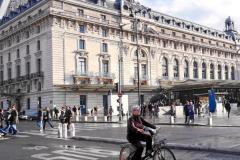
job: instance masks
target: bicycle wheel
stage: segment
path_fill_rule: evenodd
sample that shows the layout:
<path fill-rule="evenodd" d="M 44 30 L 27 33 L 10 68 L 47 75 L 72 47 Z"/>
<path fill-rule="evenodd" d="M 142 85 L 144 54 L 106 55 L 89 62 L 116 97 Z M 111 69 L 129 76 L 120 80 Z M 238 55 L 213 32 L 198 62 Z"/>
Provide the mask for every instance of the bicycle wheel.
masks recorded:
<path fill-rule="evenodd" d="M 153 160 L 176 160 L 174 153 L 168 148 L 166 147 L 161 147 L 159 150 L 154 153 Z"/>
<path fill-rule="evenodd" d="M 120 153 L 119 160 L 131 160 L 131 156 L 133 151 L 132 150 L 129 146 L 124 146 L 126 147 L 122 147 Z"/>

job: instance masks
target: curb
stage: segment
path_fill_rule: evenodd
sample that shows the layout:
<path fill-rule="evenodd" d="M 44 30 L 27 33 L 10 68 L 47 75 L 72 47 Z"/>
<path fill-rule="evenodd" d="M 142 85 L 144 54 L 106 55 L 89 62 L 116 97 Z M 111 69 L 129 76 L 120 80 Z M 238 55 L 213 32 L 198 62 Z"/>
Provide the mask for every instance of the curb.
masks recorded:
<path fill-rule="evenodd" d="M 206 146 L 198 145 L 179 144 L 175 143 L 167 143 L 167 146 L 172 149 L 183 150 L 199 151 L 208 152 L 216 153 L 227 154 L 240 155 L 240 151 L 238 150 L 231 149 L 227 148 L 215 148 Z M 81 141 L 99 142 L 104 143 L 120 145 L 127 143 L 128 143 L 128 141 L 123 139 L 107 138 L 94 137 L 84 136 L 81 136 L 77 137 L 73 137 L 70 139 Z"/>

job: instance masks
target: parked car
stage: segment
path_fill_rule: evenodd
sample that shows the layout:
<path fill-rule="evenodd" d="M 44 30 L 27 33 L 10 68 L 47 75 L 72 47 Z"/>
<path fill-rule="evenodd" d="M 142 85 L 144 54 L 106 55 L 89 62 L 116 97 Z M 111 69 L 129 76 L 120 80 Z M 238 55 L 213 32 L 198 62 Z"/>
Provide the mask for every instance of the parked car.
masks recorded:
<path fill-rule="evenodd" d="M 24 114 L 21 114 L 20 112 L 19 119 L 22 120 L 36 120 L 38 115 L 39 114 L 35 111 L 31 111 L 33 112 L 28 112 Z"/>

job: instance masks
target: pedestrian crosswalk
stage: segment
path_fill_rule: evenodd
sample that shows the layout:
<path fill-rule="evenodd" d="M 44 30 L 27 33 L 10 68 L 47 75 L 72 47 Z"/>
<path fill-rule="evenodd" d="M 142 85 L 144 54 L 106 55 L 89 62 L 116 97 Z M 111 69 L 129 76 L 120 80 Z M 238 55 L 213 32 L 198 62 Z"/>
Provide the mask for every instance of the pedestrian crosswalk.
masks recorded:
<path fill-rule="evenodd" d="M 85 147 L 87 148 L 82 147 L 76 148 L 78 147 L 74 147 L 72 148 L 64 149 L 64 148 L 59 150 L 55 150 L 49 153 L 41 153 L 32 155 L 31 158 L 43 160 L 84 160 L 95 160 L 112 159 L 117 159 L 117 158 L 119 155 L 119 151 L 110 150 L 105 148 L 95 147 Z"/>
<path fill-rule="evenodd" d="M 103 130 L 107 130 L 113 128 L 126 127 L 126 124 L 90 124 L 92 123 L 86 124 L 82 124 L 76 123 L 75 126 L 75 133 L 78 134 L 85 133 L 83 132 L 90 131 Z M 40 132 L 39 130 L 33 129 L 26 130 L 22 132 L 20 132 L 20 134 L 29 135 L 44 136 L 46 138 L 57 139 L 58 137 L 58 127 L 53 127 L 55 128 L 49 128 L 44 131 L 45 132 Z M 57 123 L 53 126 L 57 126 L 58 125 Z"/>

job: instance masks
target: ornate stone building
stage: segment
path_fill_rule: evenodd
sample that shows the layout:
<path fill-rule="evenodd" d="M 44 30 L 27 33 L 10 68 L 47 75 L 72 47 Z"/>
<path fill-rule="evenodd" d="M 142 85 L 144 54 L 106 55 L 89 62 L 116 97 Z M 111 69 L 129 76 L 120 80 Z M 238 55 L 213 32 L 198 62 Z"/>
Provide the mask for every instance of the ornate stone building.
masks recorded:
<path fill-rule="evenodd" d="M 208 80 L 239 80 L 239 72 L 238 68 L 240 56 L 238 52 L 239 36 L 234 27 L 234 23 L 229 17 L 225 22 L 227 30 L 221 31 L 154 11 L 132 0 L 114 0 L 31 0 L 8 13 L 0 22 L 0 71 L 1 107 L 6 107 L 12 103 L 16 103 L 24 109 L 36 109 L 37 107 L 71 105 L 85 105 L 87 109 L 96 106 L 107 106 L 107 95 L 117 93 L 116 86 L 120 78 L 122 91 L 128 96 L 129 105 L 137 104 L 138 100 L 137 87 L 138 80 L 137 75 L 138 68 L 137 53 L 139 53 L 139 63 L 141 90 L 141 100 L 146 102 L 157 92 L 159 88 L 169 84 L 181 82 L 189 79 Z"/>

